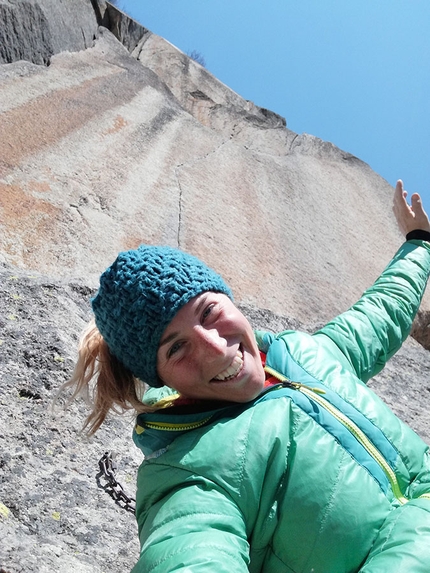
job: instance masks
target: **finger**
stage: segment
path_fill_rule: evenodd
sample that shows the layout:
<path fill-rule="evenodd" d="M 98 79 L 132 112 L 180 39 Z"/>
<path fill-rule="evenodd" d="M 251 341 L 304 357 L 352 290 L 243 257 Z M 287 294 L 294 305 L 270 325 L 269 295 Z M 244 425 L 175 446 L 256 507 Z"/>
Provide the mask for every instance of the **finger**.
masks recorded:
<path fill-rule="evenodd" d="M 411 203 L 412 207 L 415 207 L 415 205 L 418 209 L 421 205 L 421 198 L 419 194 L 418 193 L 414 193 L 411 198 Z"/>
<path fill-rule="evenodd" d="M 398 180 L 396 184 L 395 191 L 393 199 L 393 211 L 395 215 L 397 220 L 405 214 L 409 212 L 410 208 L 406 200 L 407 193 L 404 191 L 403 184 L 402 180 Z"/>
<path fill-rule="evenodd" d="M 394 201 L 399 201 L 403 195 L 403 184 L 402 180 L 398 180 L 396 184 L 394 197 Z"/>
<path fill-rule="evenodd" d="M 398 180 L 397 182 L 393 199 L 394 206 L 400 209 L 403 209 L 409 206 L 406 199 L 407 195 L 407 193 L 404 189 L 402 180 Z"/>
<path fill-rule="evenodd" d="M 424 210 L 421 199 L 420 195 L 418 193 L 414 193 L 411 198 L 411 205 L 412 209 L 414 212 L 416 217 L 420 218 L 421 217 L 425 217 L 427 216 Z"/>

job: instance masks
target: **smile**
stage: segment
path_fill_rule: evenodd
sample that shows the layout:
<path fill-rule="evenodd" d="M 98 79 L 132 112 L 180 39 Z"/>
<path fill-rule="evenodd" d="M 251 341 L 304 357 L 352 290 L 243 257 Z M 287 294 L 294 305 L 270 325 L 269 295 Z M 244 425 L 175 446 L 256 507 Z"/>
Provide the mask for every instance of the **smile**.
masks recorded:
<path fill-rule="evenodd" d="M 243 361 L 243 354 L 239 347 L 236 353 L 236 355 L 230 365 L 216 376 L 212 379 L 215 380 L 222 381 L 226 381 L 231 379 L 237 376 L 241 371 L 243 367 L 244 362 Z"/>

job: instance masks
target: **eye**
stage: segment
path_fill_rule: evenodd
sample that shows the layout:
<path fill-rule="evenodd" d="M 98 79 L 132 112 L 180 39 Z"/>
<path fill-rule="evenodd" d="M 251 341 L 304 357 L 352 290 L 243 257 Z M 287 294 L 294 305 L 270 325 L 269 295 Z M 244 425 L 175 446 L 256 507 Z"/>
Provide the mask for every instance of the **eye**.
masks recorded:
<path fill-rule="evenodd" d="M 216 304 L 209 304 L 204 310 L 202 314 L 201 319 L 202 324 L 205 322 L 211 313 L 215 305 Z"/>
<path fill-rule="evenodd" d="M 183 344 L 181 341 L 176 341 L 169 349 L 168 354 L 168 358 L 169 358 L 179 351 Z"/>

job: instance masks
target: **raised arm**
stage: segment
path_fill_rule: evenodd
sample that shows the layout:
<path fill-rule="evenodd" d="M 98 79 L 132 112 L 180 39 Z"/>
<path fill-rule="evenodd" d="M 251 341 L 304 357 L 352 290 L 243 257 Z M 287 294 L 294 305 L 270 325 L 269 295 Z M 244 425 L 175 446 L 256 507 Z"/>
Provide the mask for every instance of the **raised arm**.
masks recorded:
<path fill-rule="evenodd" d="M 320 337 L 321 344 L 330 346 L 333 352 L 333 342 L 339 353 L 339 360 L 347 360 L 359 378 L 365 382 L 380 371 L 391 356 L 398 350 L 410 331 L 414 317 L 419 307 L 430 271 L 430 222 L 422 206 L 419 194 L 412 195 L 412 203 L 408 205 L 402 181 L 398 181 L 394 196 L 393 210 L 400 229 L 411 239 L 404 243 L 388 266 L 372 287 L 367 290 L 356 304 L 328 324 L 315 335 Z"/>

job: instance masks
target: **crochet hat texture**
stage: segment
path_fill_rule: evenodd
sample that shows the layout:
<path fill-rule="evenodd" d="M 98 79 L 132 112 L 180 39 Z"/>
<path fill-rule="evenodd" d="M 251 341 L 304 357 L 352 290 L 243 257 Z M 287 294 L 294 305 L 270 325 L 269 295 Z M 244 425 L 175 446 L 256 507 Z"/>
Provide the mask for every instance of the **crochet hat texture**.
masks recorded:
<path fill-rule="evenodd" d="M 207 291 L 221 292 L 232 298 L 231 291 L 220 276 L 194 256 L 173 248 L 142 245 L 136 249 L 120 253 L 115 261 L 100 277 L 100 287 L 92 302 L 96 323 L 112 354 L 137 377 L 152 386 L 159 387 L 163 385 L 157 374 L 156 367 L 156 356 L 161 337 L 165 329 L 182 306 L 197 295 Z"/>

